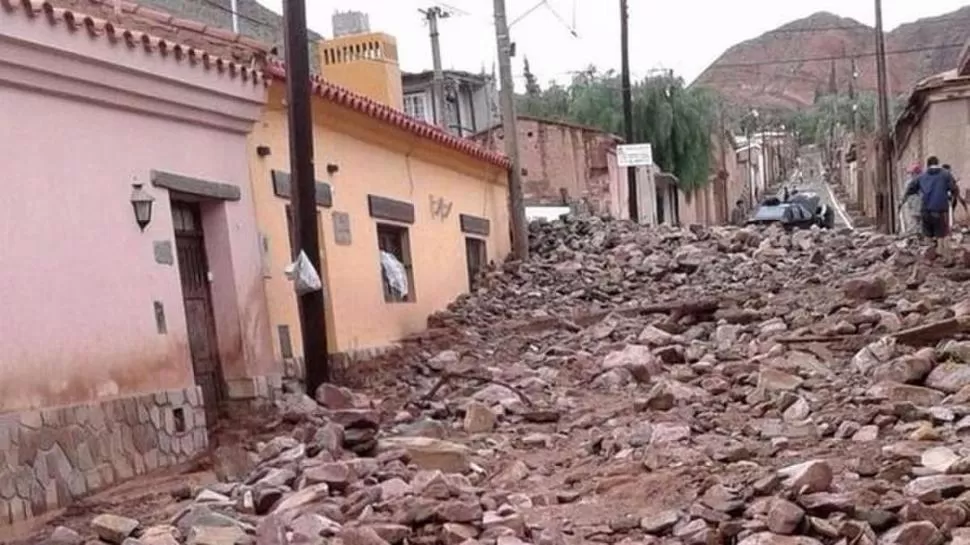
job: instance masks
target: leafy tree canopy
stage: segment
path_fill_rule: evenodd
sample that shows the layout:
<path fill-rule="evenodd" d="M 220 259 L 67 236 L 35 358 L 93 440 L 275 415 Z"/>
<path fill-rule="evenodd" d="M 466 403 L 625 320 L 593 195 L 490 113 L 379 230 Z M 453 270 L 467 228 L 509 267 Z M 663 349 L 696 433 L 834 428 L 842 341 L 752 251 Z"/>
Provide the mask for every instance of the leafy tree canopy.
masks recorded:
<path fill-rule="evenodd" d="M 712 95 L 702 89 L 685 87 L 683 79 L 669 74 L 650 76 L 632 84 L 631 92 L 633 111 L 633 142 L 652 143 L 654 160 L 660 168 L 677 176 L 686 191 L 700 187 L 708 181 L 711 149 L 711 138 L 715 117 L 715 102 Z M 541 91 L 530 85 L 530 92 L 518 99 L 517 111 L 533 116 L 585 125 L 618 135 L 624 135 L 621 76 L 613 70 L 602 72 L 593 66 L 573 76 L 569 85 L 551 83 Z"/>

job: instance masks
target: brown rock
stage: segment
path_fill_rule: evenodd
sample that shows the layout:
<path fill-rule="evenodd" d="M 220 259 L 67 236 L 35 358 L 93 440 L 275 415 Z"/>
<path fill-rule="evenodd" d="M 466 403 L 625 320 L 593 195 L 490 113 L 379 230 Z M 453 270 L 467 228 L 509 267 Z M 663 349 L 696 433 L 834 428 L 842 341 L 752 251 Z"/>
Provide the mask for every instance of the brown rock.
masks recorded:
<path fill-rule="evenodd" d="M 956 393 L 966 386 L 970 386 L 970 365 L 959 363 L 947 362 L 941 364 L 931 371 L 925 381 L 925 386 L 949 393 Z"/>
<path fill-rule="evenodd" d="M 379 443 L 378 450 L 382 451 L 404 449 L 414 464 L 423 469 L 436 469 L 449 473 L 463 473 L 469 469 L 469 452 L 467 448 L 461 445 L 446 441 L 423 437 L 393 437 L 389 438 L 382 438 Z"/>
<path fill-rule="evenodd" d="M 124 540 L 132 535 L 139 526 L 139 522 L 136 520 L 110 514 L 102 514 L 94 518 L 91 523 L 92 531 L 102 540 L 108 543 L 116 545 L 121 545 Z"/>
<path fill-rule="evenodd" d="M 792 391 L 798 389 L 804 381 L 801 378 L 773 368 L 764 368 L 759 372 L 758 387 L 763 390 L 768 392 L 777 391 Z"/>
<path fill-rule="evenodd" d="M 922 387 L 903 384 L 894 382 L 885 381 L 877 384 L 868 391 L 870 396 L 899 403 L 911 403 L 921 406 L 932 406 L 941 404 L 945 396 L 942 392 L 933 389 Z"/>
<path fill-rule="evenodd" d="M 496 423 L 496 416 L 487 405 L 474 401 L 465 406 L 465 416 L 463 422 L 463 426 L 466 432 L 475 434 L 480 433 L 484 433 L 492 431 Z"/>
<path fill-rule="evenodd" d="M 339 535 L 343 545 L 389 545 L 389 543 L 380 536 L 373 528 L 366 527 L 364 528 L 345 528 Z"/>
<path fill-rule="evenodd" d="M 763 532 L 749 536 L 738 543 L 738 545 L 822 545 L 821 542 L 813 538 L 805 536 L 786 536 L 775 534 L 768 532 Z"/>
<path fill-rule="evenodd" d="M 960 457 L 950 449 L 946 447 L 935 447 L 929 449 L 922 454 L 921 459 L 921 464 L 925 467 L 936 473 L 945 474 L 950 472 L 950 468 L 960 460 Z"/>
<path fill-rule="evenodd" d="M 885 298 L 887 294 L 888 288 L 886 280 L 879 276 L 873 276 L 868 276 L 849 279 L 843 283 L 843 292 L 846 298 L 858 300 L 879 300 Z"/>
<path fill-rule="evenodd" d="M 767 523 L 769 530 L 777 534 L 788 535 L 794 534 L 806 514 L 800 507 L 788 501 L 776 497 L 772 502 L 768 514 Z"/>
<path fill-rule="evenodd" d="M 354 407 L 353 394 L 346 388 L 341 387 L 328 383 L 324 383 L 315 391 L 315 399 L 321 405 L 331 410 L 349 409 Z"/>
<path fill-rule="evenodd" d="M 917 478 L 906 485 L 903 490 L 904 494 L 910 497 L 915 498 L 926 503 L 935 503 L 941 501 L 945 498 L 960 494 L 970 488 L 970 476 L 960 475 L 937 475 Z"/>
<path fill-rule="evenodd" d="M 68 528 L 59 525 L 50 535 L 47 542 L 51 545 L 80 545 L 83 541 L 82 537 L 76 532 Z"/>
<path fill-rule="evenodd" d="M 464 500 L 451 500 L 437 505 L 434 509 L 434 514 L 437 519 L 443 522 L 462 523 L 476 523 L 482 520 L 483 510 L 481 505 L 478 501 Z"/>
<path fill-rule="evenodd" d="M 697 519 L 685 524 L 676 526 L 673 531 L 673 535 L 688 545 L 706 545 L 712 539 L 712 531 L 707 522 L 703 520 Z"/>
<path fill-rule="evenodd" d="M 413 493 L 413 489 L 411 485 L 399 478 L 394 478 L 381 482 L 379 486 L 380 486 L 382 493 L 381 497 L 383 501 L 390 501 Z"/>
<path fill-rule="evenodd" d="M 347 464 L 342 462 L 333 462 L 314 466 L 304 471 L 304 476 L 310 485 L 325 483 L 335 490 L 344 490 L 355 478 L 355 476 Z"/>
<path fill-rule="evenodd" d="M 298 509 L 304 506 L 321 500 L 329 496 L 329 487 L 325 482 L 320 484 L 312 485 L 302 489 L 283 499 L 273 510 L 274 513 L 284 513 L 288 511 Z"/>
<path fill-rule="evenodd" d="M 882 536 L 879 541 L 880 545 L 941 545 L 944 541 L 944 537 L 932 523 L 924 521 L 922 522 L 913 522 L 905 523 L 889 531 Z"/>
<path fill-rule="evenodd" d="M 926 357 L 919 355 L 906 355 L 884 364 L 879 365 L 873 369 L 872 376 L 875 381 L 887 381 L 908 384 L 917 384 L 921 383 L 933 369 L 933 361 Z"/>
<path fill-rule="evenodd" d="M 833 473 L 831 468 L 825 461 L 813 460 L 785 468 L 779 471 L 779 475 L 785 478 L 784 485 L 802 494 L 828 491 L 831 486 L 833 478 Z"/>
<path fill-rule="evenodd" d="M 160 526 L 154 526 L 146 529 L 138 539 L 145 545 L 179 545 L 179 540 L 181 534 L 176 527 L 162 525 Z"/>
<path fill-rule="evenodd" d="M 677 511 L 669 510 L 646 516 L 640 519 L 639 524 L 640 528 L 646 533 L 656 535 L 661 535 L 666 531 L 674 526 L 680 520 L 680 513 Z"/>
<path fill-rule="evenodd" d="M 186 545 L 235 545 L 246 536 L 245 532 L 240 528 L 236 526 L 210 527 L 209 526 L 197 526 L 190 530 L 186 541 Z"/>
<path fill-rule="evenodd" d="M 441 537 L 445 545 L 459 545 L 468 540 L 474 539 L 478 534 L 477 529 L 473 526 L 463 524 L 449 523 L 445 523 L 442 528 Z"/>
<path fill-rule="evenodd" d="M 524 536 L 526 528 L 525 521 L 522 515 L 514 512 L 506 514 L 501 514 L 498 512 L 490 511 L 484 513 L 481 524 L 486 533 L 491 532 L 505 528 L 511 530 L 514 535 L 519 536 Z"/>
<path fill-rule="evenodd" d="M 410 528 L 402 525 L 389 523 L 373 523 L 368 526 L 380 537 L 387 542 L 393 545 L 399 545 L 405 542 L 411 532 Z"/>
<path fill-rule="evenodd" d="M 415 494 L 432 499 L 446 500 L 458 492 L 454 489 L 441 471 L 435 470 L 431 471 L 419 471 L 412 479 L 411 486 Z"/>

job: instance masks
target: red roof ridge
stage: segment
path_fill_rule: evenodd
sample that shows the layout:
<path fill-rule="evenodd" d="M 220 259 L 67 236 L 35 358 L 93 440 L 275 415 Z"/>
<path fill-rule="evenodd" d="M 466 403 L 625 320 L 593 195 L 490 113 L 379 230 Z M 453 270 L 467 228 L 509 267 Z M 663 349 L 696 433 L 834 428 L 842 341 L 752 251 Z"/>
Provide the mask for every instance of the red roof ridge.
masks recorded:
<path fill-rule="evenodd" d="M 506 168 L 512 166 L 509 158 L 503 154 L 486 148 L 471 140 L 459 137 L 449 133 L 440 128 L 415 119 L 401 111 L 314 75 L 311 79 L 311 92 L 320 97 L 431 141 L 482 161 Z M 275 77 L 285 81 L 286 75 L 285 63 L 277 59 L 267 60 L 266 71 L 267 77 Z"/>
<path fill-rule="evenodd" d="M 164 57 L 171 55 L 178 61 L 187 60 L 193 65 L 200 65 L 206 70 L 214 68 L 220 72 L 228 72 L 231 77 L 239 77 L 244 81 L 266 84 L 270 83 L 263 73 L 254 67 L 255 63 L 242 63 L 211 54 L 205 49 L 186 45 L 174 40 L 162 38 L 149 33 L 125 28 L 105 19 L 68 8 L 57 7 L 51 0 L 0 0 L 0 7 L 7 12 L 14 12 L 20 7 L 30 19 L 44 13 L 51 26 L 63 23 L 68 30 L 73 32 L 83 28 L 93 38 L 104 36 L 113 43 L 123 42 L 131 48 L 142 46 L 146 52 L 157 52 Z M 169 14 L 156 10 L 150 10 L 129 2 L 122 2 L 122 9 L 164 24 L 172 24 L 176 19 Z M 101 0 L 86 0 L 93 4 L 104 5 Z M 249 48 L 248 43 L 254 40 L 236 41 Z M 205 32 L 207 36 L 219 38 L 219 36 Z"/>

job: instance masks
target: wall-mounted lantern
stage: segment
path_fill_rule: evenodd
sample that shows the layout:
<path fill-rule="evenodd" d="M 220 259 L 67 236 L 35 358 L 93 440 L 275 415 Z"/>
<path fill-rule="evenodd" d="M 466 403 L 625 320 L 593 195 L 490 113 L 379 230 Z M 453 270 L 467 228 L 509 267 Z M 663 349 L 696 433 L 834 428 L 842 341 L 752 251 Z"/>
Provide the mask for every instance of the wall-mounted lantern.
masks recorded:
<path fill-rule="evenodd" d="M 151 221 L 153 204 L 155 199 L 143 189 L 143 184 L 137 182 L 132 184 L 133 189 L 130 200 L 134 211 L 136 222 L 143 232 L 145 228 Z"/>

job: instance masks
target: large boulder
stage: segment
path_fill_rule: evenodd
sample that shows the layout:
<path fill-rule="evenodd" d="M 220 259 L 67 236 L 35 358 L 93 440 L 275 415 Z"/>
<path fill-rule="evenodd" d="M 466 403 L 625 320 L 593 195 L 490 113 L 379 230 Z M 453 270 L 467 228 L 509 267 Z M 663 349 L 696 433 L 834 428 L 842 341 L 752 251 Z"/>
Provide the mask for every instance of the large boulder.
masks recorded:
<path fill-rule="evenodd" d="M 378 451 L 383 452 L 391 450 L 405 450 L 413 463 L 421 469 L 435 470 L 436 469 L 446 473 L 462 473 L 470 469 L 469 450 L 462 445 L 442 440 L 424 437 L 390 437 L 379 440 Z"/>

